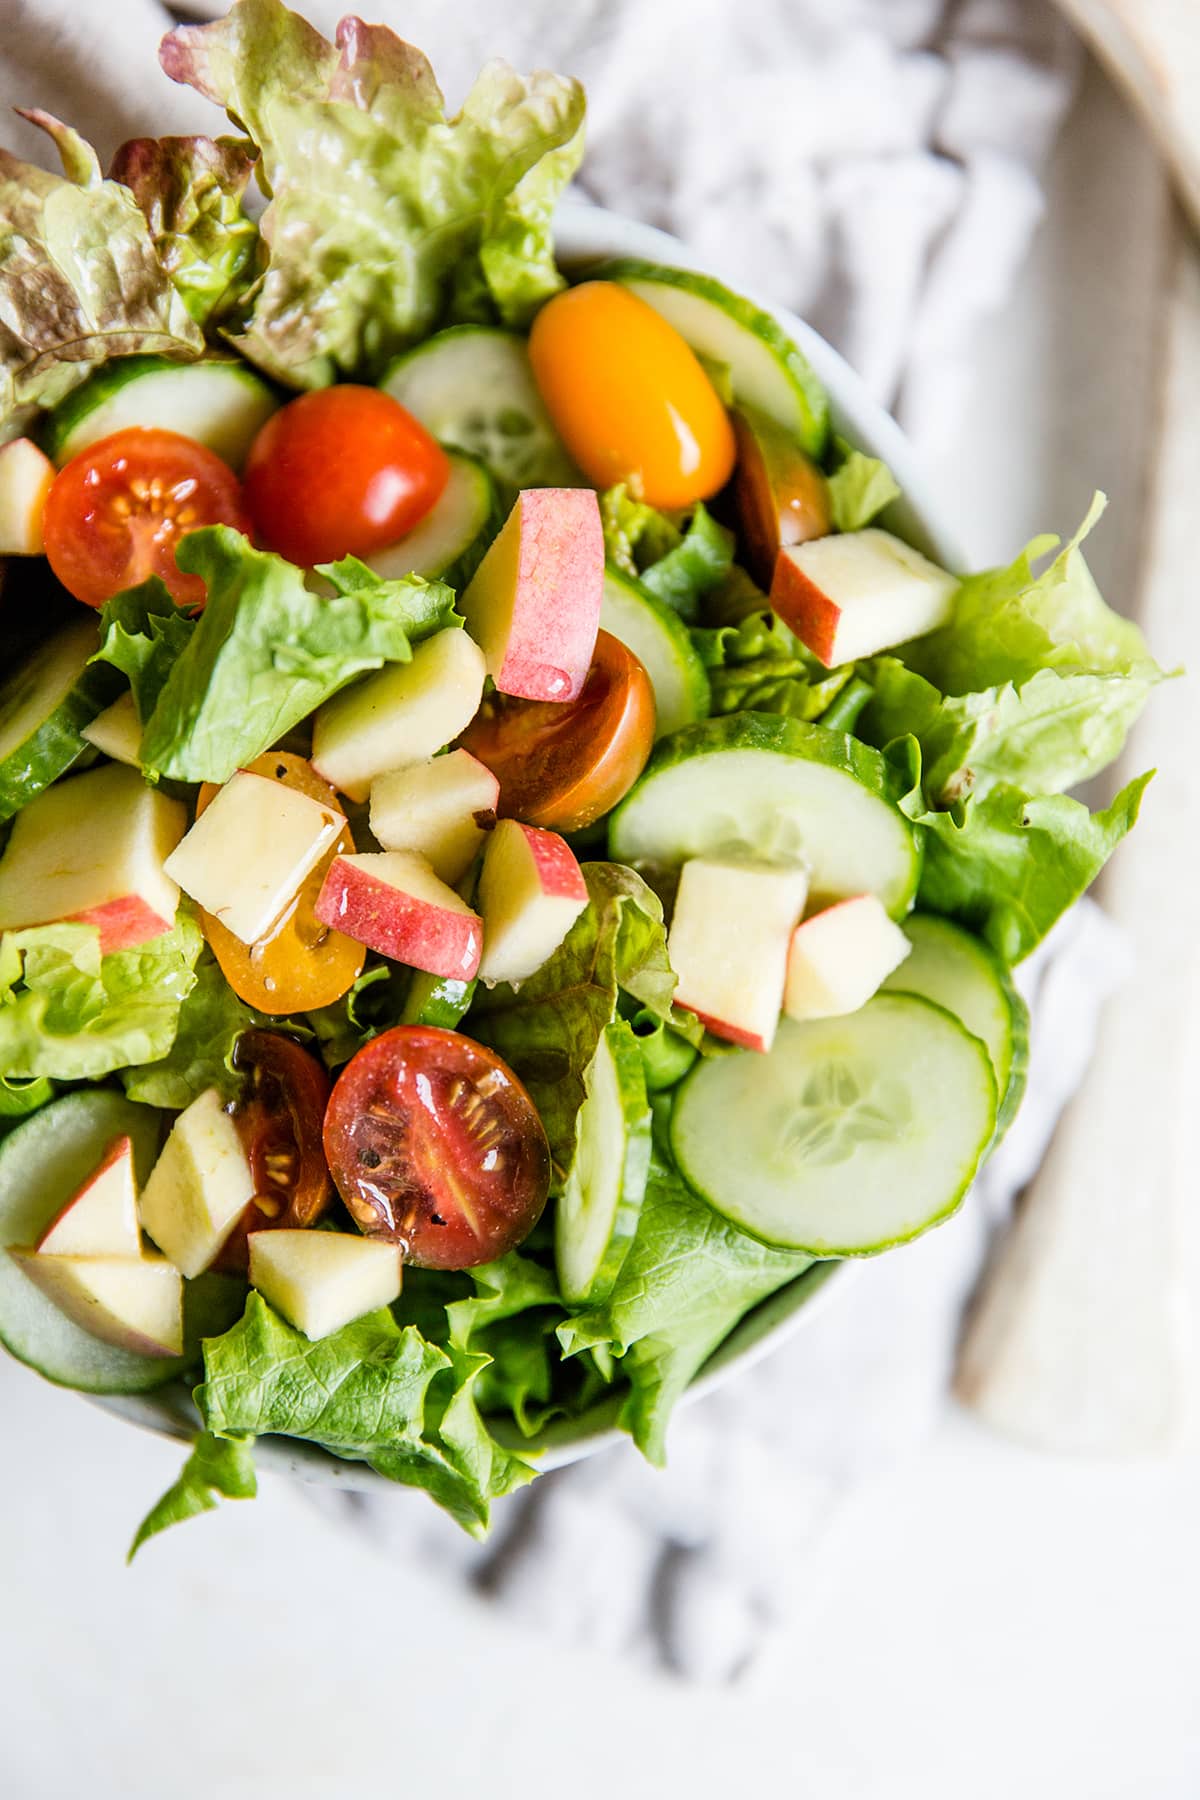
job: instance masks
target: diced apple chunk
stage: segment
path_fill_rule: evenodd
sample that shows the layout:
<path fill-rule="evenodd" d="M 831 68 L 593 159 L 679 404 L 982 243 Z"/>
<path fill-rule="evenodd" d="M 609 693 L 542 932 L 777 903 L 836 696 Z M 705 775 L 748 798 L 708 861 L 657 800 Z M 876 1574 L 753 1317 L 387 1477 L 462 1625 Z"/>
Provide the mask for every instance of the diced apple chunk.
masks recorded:
<path fill-rule="evenodd" d="M 330 866 L 314 909 L 318 919 L 341 933 L 398 962 L 435 975 L 470 981 L 478 971 L 481 943 L 481 920 L 453 889 L 437 879 L 425 858 L 411 851 L 396 851 L 338 856 Z"/>
<path fill-rule="evenodd" d="M 0 555 L 41 555 L 44 549 L 42 524 L 47 495 L 56 473 L 53 464 L 29 438 L 19 438 L 0 446 Z"/>
<path fill-rule="evenodd" d="M 668 956 L 677 977 L 676 1004 L 694 1012 L 713 1034 L 756 1051 L 769 1051 L 777 1029 L 783 998 L 789 944 L 807 896 L 807 875 L 801 868 L 694 858 L 683 865 L 668 942 Z"/>
<path fill-rule="evenodd" d="M 82 729 L 81 735 L 111 760 L 135 767 L 139 766 L 139 758 L 142 730 L 137 714 L 132 692 L 127 690 L 116 701 Z"/>
<path fill-rule="evenodd" d="M 890 918 L 877 896 L 865 893 L 837 903 L 803 921 L 794 931 L 788 957 L 784 1009 L 789 1017 L 799 1020 L 841 1016 L 857 1011 L 874 995 L 886 978 L 901 964 L 912 948 L 907 936 Z"/>
<path fill-rule="evenodd" d="M 780 550 L 769 597 L 773 610 L 825 666 L 832 667 L 873 655 L 945 625 L 951 617 L 960 580 L 892 534 L 877 527 L 852 533 L 826 536 Z"/>
<path fill-rule="evenodd" d="M 142 1227 L 174 1265 L 189 1280 L 198 1275 L 213 1263 L 256 1190 L 253 1172 L 236 1126 L 215 1089 L 205 1090 L 176 1120 L 142 1194 L 139 1209 Z"/>
<path fill-rule="evenodd" d="M 10 1252 L 29 1277 L 65 1315 L 91 1335 L 111 1345 L 144 1356 L 175 1357 L 183 1350 L 182 1284 L 179 1273 L 165 1258 L 150 1256 L 137 1258 L 61 1255 L 15 1250 Z"/>
<path fill-rule="evenodd" d="M 501 820 L 489 839 L 479 880 L 477 900 L 483 920 L 484 945 L 478 973 L 488 983 L 522 981 L 540 969 L 563 941 L 572 925 L 588 905 L 589 895 L 577 860 L 562 836 L 512 820 Z"/>
<path fill-rule="evenodd" d="M 38 1253 L 61 1256 L 139 1258 L 141 1251 L 131 1139 L 125 1137 L 115 1140 L 100 1163 L 47 1228 L 36 1245 Z"/>
<path fill-rule="evenodd" d="M 314 721 L 312 765 L 323 778 L 355 801 L 366 800 L 373 779 L 389 771 L 434 755 L 461 734 L 479 708 L 486 674 L 483 653 L 466 631 L 448 627 L 417 646 L 408 664 L 393 664 L 340 692 L 320 708 Z"/>
<path fill-rule="evenodd" d="M 172 928 L 178 901 L 178 888 L 163 867 L 185 830 L 186 814 L 181 803 L 148 786 L 135 770 L 113 763 L 50 786 L 18 814 L 0 865 L 0 930 L 63 921 L 93 924 L 99 929 L 101 950 L 106 954 L 154 938 Z"/>
<path fill-rule="evenodd" d="M 253 1232 L 248 1238 L 250 1282 L 277 1311 L 310 1340 L 320 1340 L 367 1313 L 393 1302 L 401 1292 L 402 1260 L 397 1244 L 340 1232 L 282 1229 Z"/>
<path fill-rule="evenodd" d="M 439 879 L 453 886 L 463 878 L 494 823 L 499 797 L 499 782 L 493 773 L 463 748 L 383 774 L 372 783 L 370 821 L 372 833 L 384 848 L 412 850 L 424 856 Z"/>
<path fill-rule="evenodd" d="M 167 861 L 167 871 L 184 890 L 243 943 L 252 944 L 263 938 L 345 827 L 344 815 L 297 789 L 243 769 L 226 782 Z"/>
<path fill-rule="evenodd" d="M 470 632 L 483 648 L 488 671 L 500 692 L 533 700 L 564 701 L 576 698 L 584 685 L 594 651 L 603 596 L 604 544 L 597 497 L 591 489 L 545 488 L 524 491 L 459 601 Z"/>

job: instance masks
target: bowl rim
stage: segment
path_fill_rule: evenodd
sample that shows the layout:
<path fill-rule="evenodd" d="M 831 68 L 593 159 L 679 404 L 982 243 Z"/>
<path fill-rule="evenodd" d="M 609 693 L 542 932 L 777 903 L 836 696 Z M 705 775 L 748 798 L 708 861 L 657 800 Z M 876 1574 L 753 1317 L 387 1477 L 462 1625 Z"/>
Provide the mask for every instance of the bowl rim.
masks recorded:
<path fill-rule="evenodd" d="M 886 524 L 948 569 L 963 570 L 965 561 L 911 443 L 839 352 L 801 318 L 744 282 L 716 260 L 692 253 L 682 240 L 661 229 L 573 197 L 561 203 L 555 215 L 556 255 L 564 270 L 582 272 L 588 264 L 620 258 L 644 260 L 715 277 L 774 318 L 805 355 L 828 394 L 834 429 L 890 466 L 903 497 L 886 510 Z M 818 1262 L 752 1309 L 707 1360 L 679 1400 L 680 1407 L 693 1404 L 778 1349 L 803 1326 L 813 1321 L 859 1271 L 856 1262 Z M 534 1460 L 543 1473 L 632 1440 L 615 1422 L 622 1398 L 619 1391 L 576 1419 L 551 1426 L 529 1439 L 513 1431 L 496 1432 L 506 1446 Z M 363 1463 L 348 1462 L 304 1441 L 275 1437 L 259 1439 L 255 1454 L 260 1467 L 312 1483 L 395 1495 L 398 1486 Z M 186 1387 L 177 1383 L 143 1396 L 84 1396 L 111 1414 L 161 1435 L 188 1440 L 200 1422 Z"/>

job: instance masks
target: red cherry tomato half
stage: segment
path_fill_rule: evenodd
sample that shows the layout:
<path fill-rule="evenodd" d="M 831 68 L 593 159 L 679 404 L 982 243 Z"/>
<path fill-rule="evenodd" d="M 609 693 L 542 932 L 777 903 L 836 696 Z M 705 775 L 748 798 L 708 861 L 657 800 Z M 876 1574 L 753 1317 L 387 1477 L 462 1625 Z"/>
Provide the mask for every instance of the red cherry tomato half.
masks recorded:
<path fill-rule="evenodd" d="M 251 448 L 244 475 L 247 504 L 261 540 L 294 563 L 309 566 L 352 554 L 361 556 L 396 542 L 415 526 L 439 498 L 448 477 L 450 463 L 437 441 L 389 395 L 375 389 L 346 384 L 303 394 L 273 415 L 262 427 Z"/>
<path fill-rule="evenodd" d="M 365 1234 L 401 1244 L 407 1262 L 430 1268 L 463 1269 L 492 1261 L 522 1242 L 539 1218 L 548 1195 L 551 1167 L 546 1135 L 534 1105 L 520 1081 L 492 1051 L 456 1032 L 433 1027 L 399 1026 L 376 1037 L 354 1056 L 334 1086 L 325 1119 L 325 1151 L 338 1191 Z"/>
<path fill-rule="evenodd" d="M 322 1145 L 322 1126 L 331 1083 L 322 1064 L 289 1037 L 277 1032 L 256 1029 L 244 1032 L 237 1042 L 234 1065 L 245 1075 L 245 1085 L 234 1116 L 254 1177 L 256 1190 L 216 1263 L 219 1269 L 243 1271 L 248 1267 L 248 1233 L 265 1229 L 309 1227 L 329 1208 L 334 1194 Z"/>
<path fill-rule="evenodd" d="M 180 605 L 201 607 L 207 595 L 201 578 L 178 570 L 174 555 L 183 534 L 218 522 L 246 530 L 240 486 L 230 467 L 203 445 L 171 431 L 130 427 L 97 442 L 69 461 L 54 479 L 47 498 L 43 523 L 46 553 L 56 577 L 74 597 L 97 608 L 119 591 L 158 574 Z"/>

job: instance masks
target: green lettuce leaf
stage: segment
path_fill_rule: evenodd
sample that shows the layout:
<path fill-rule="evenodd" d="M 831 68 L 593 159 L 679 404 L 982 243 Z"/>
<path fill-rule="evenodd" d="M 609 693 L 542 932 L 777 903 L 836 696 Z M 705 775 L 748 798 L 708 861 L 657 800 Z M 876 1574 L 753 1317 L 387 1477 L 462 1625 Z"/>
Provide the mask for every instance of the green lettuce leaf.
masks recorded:
<path fill-rule="evenodd" d="M 80 136 L 43 112 L 22 115 L 52 136 L 63 163 L 63 175 L 51 174 L 0 149 L 0 440 L 20 434 L 39 409 L 56 405 L 109 356 L 146 352 L 192 361 L 203 352 L 204 340 L 159 260 L 145 219 L 127 188 L 103 178 L 96 155 Z"/>
<path fill-rule="evenodd" d="M 258 178 L 270 201 L 260 223 L 267 264 L 245 297 L 241 324 L 227 334 L 252 362 L 291 385 L 315 388 L 340 376 L 375 379 L 393 356 L 431 331 L 459 297 L 461 311 L 475 313 L 484 294 L 508 323 L 524 323 L 536 304 L 562 285 L 549 252 L 548 215 L 557 189 L 572 173 L 585 109 L 579 83 L 544 73 L 522 78 L 502 62 L 486 67 L 455 118 L 448 117 L 428 60 L 385 28 L 344 18 L 332 43 L 276 0 L 237 0 L 226 16 L 209 25 L 180 27 L 164 39 L 159 56 L 166 73 L 221 105 L 259 151 Z"/>
<path fill-rule="evenodd" d="M 643 567 L 640 577 L 643 584 L 662 601 L 669 605 L 688 623 L 696 623 L 701 599 L 725 580 L 733 564 L 734 535 L 716 521 L 703 505 L 696 505 L 679 543 L 662 556 Z"/>
<path fill-rule="evenodd" d="M 243 210 L 243 197 L 255 164 L 250 146 L 240 139 L 195 137 L 137 138 L 119 147 L 110 169 L 110 178 L 129 189 L 145 217 L 160 262 L 195 322 L 202 327 L 225 310 L 255 273 L 259 243 L 258 227 Z"/>
<path fill-rule="evenodd" d="M 400 1020 L 408 978 L 407 972 L 385 963 L 378 963 L 364 970 L 340 1000 L 305 1015 L 324 1060 L 330 1069 L 343 1064 L 379 1032 L 397 1024 Z"/>
<path fill-rule="evenodd" d="M 172 1526 L 217 1508 L 220 1498 L 241 1499 L 256 1497 L 257 1485 L 251 1443 L 235 1439 L 218 1439 L 205 1431 L 197 1435 L 191 1452 L 178 1478 L 148 1513 L 138 1528 L 126 1559 L 131 1563 L 137 1553 L 149 1539 Z"/>
<path fill-rule="evenodd" d="M 828 479 L 834 529 L 839 532 L 854 532 L 867 527 L 885 507 L 900 496 L 901 490 L 890 470 L 884 462 L 855 449 L 843 439 L 837 438 L 834 445 L 839 459 Z"/>
<path fill-rule="evenodd" d="M 97 1079 L 119 1069 L 165 1057 L 174 1040 L 183 1003 L 193 986 L 203 940 L 196 922 L 182 909 L 172 931 L 132 948 L 101 955 L 95 926 L 65 923 L 35 927 L 0 935 L 0 1077 L 24 1079 L 41 1076 L 65 1080 Z"/>
<path fill-rule="evenodd" d="M 224 525 L 194 532 L 182 540 L 177 557 L 180 567 L 205 579 L 208 602 L 188 643 L 173 664 L 143 733 L 141 755 L 147 768 L 186 781 L 223 781 L 282 737 L 351 678 L 388 661 L 410 661 L 412 642 L 451 622 L 454 595 L 446 585 L 413 577 L 385 582 L 351 559 L 321 569 L 337 590 L 333 597 L 318 596 L 306 586 L 303 572 L 276 555 L 254 549 L 244 537 Z"/>
<path fill-rule="evenodd" d="M 150 717 L 173 666 L 187 646 L 196 627 L 196 620 L 177 607 L 166 585 L 155 575 L 138 586 L 121 592 L 105 603 L 101 610 L 101 647 L 92 660 L 108 662 L 123 672 L 129 680 L 139 722 L 144 726 Z"/>
<path fill-rule="evenodd" d="M 52 1083 L 43 1077 L 26 1080 L 13 1080 L 0 1076 L 0 1138 L 53 1099 L 56 1091 Z"/>
<path fill-rule="evenodd" d="M 195 968 L 195 983 L 182 1002 L 174 1041 L 166 1055 L 123 1072 L 121 1078 L 129 1099 L 159 1108 L 182 1110 L 208 1088 L 215 1087 L 227 1100 L 235 1097 L 243 1083 L 234 1068 L 233 1055 L 239 1037 L 246 1030 L 275 1023 L 242 1002 L 229 985 L 213 955 L 206 949 Z"/>
<path fill-rule="evenodd" d="M 828 672 L 816 661 L 778 616 L 768 610 L 753 612 L 735 624 L 692 629 L 692 639 L 709 673 L 713 714 L 747 710 L 771 712 L 808 721 L 818 720 L 853 676 L 853 665 Z"/>
<path fill-rule="evenodd" d="M 603 492 L 600 497 L 600 508 L 607 560 L 629 575 L 639 578 L 643 569 L 665 556 L 682 542 L 682 532 L 674 521 L 655 508 L 633 496 L 623 482 Z"/>

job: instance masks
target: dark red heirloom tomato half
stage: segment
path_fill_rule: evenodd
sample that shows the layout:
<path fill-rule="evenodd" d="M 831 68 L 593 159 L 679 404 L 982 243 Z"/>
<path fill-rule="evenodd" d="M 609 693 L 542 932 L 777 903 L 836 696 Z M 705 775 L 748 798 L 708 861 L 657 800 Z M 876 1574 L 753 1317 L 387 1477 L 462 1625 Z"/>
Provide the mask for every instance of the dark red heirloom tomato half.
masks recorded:
<path fill-rule="evenodd" d="M 322 1125 L 331 1083 L 322 1064 L 291 1038 L 276 1031 L 256 1029 L 242 1033 L 233 1059 L 246 1084 L 233 1116 L 255 1179 L 255 1197 L 244 1210 L 215 1265 L 218 1269 L 245 1271 L 248 1265 L 247 1235 L 265 1229 L 310 1227 L 327 1211 L 334 1195 L 322 1147 Z"/>

